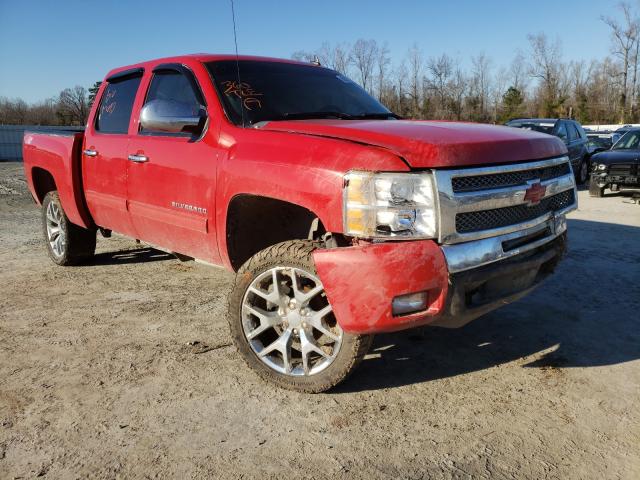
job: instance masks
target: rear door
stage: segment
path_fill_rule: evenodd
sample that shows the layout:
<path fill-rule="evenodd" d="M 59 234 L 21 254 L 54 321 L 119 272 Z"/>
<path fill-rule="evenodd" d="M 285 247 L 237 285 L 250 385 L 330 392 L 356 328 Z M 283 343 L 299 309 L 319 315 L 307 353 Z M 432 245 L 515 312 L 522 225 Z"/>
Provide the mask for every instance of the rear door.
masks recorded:
<path fill-rule="evenodd" d="M 572 122 L 562 122 L 565 124 L 568 135 L 568 148 L 570 160 L 574 168 L 574 170 L 578 168 L 582 157 L 582 140 L 577 130 Z"/>
<path fill-rule="evenodd" d="M 127 157 L 128 132 L 132 109 L 142 76 L 142 68 L 117 74 L 107 79 L 106 86 L 101 89 L 100 102 L 93 122 L 86 127 L 82 164 L 84 190 L 88 208 L 95 222 L 98 226 L 116 231 L 134 237 L 134 230 L 127 209 L 127 171 L 129 164 Z"/>
<path fill-rule="evenodd" d="M 568 131 L 566 122 L 559 120 L 555 126 L 553 134 L 559 138 L 564 142 L 567 147 L 569 158 L 573 162 L 572 158 L 573 158 L 571 150 L 571 145 Z"/>
<path fill-rule="evenodd" d="M 168 133 L 145 129 L 138 125 L 138 132 L 131 134 L 128 153 L 128 205 L 131 218 L 138 238 L 163 248 L 215 263 L 219 262 L 215 233 L 214 210 L 216 167 L 219 150 L 216 142 L 208 141 L 209 132 L 189 133 Z M 195 110 L 206 103 L 201 90 L 192 72 L 182 65 L 170 64 L 156 67 L 149 82 L 144 104 L 157 99 L 193 104 Z"/>

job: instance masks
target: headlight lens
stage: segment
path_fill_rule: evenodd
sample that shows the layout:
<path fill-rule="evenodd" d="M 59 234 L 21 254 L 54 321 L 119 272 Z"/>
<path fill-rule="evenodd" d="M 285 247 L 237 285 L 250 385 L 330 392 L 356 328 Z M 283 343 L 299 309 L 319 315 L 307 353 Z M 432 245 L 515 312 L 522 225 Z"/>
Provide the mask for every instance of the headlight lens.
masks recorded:
<path fill-rule="evenodd" d="M 599 164 L 598 167 L 599 170 L 606 170 L 607 166 L 604 164 Z"/>
<path fill-rule="evenodd" d="M 345 233 L 349 235 L 370 238 L 382 237 L 435 238 L 437 233 L 437 225 L 433 176 L 428 173 L 390 173 L 350 172 L 345 176 L 344 213 Z"/>

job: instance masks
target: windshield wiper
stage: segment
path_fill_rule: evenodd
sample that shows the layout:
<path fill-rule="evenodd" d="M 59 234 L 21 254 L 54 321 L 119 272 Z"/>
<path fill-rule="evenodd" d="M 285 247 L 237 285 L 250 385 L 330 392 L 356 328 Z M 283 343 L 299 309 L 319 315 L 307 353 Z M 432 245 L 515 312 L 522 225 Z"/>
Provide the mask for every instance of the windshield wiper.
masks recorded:
<path fill-rule="evenodd" d="M 403 118 L 394 113 L 390 112 L 381 112 L 379 113 L 365 113 L 351 116 L 351 119 L 391 119 L 391 118 L 395 119 L 399 119 Z"/>
<path fill-rule="evenodd" d="M 336 111 L 317 111 L 315 112 L 302 112 L 286 113 L 282 114 L 281 119 L 292 120 L 297 120 L 323 118 L 335 118 L 343 120 L 354 120 L 377 119 L 400 119 L 401 117 L 391 112 L 377 112 L 358 114 L 354 115 Z"/>
<path fill-rule="evenodd" d="M 292 120 L 299 119 L 331 118 L 346 119 L 353 119 L 353 116 L 345 113 L 334 111 L 318 111 L 316 112 L 302 112 L 286 113 L 282 114 L 282 119 Z"/>

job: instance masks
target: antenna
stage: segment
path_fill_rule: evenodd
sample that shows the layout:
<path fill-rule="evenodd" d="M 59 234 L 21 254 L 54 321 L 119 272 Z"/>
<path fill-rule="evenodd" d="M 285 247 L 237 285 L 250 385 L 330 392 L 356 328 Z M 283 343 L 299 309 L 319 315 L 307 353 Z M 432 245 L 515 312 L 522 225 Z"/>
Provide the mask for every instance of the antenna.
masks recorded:
<path fill-rule="evenodd" d="M 239 60 L 237 39 L 236 24 L 234 4 L 234 0 L 230 0 L 232 13 L 234 38 L 236 59 L 236 63 L 237 77 L 238 87 L 240 94 L 240 100 L 241 118 L 242 126 L 245 127 L 244 108 L 244 100 L 242 97 L 242 86 L 240 76 Z"/>

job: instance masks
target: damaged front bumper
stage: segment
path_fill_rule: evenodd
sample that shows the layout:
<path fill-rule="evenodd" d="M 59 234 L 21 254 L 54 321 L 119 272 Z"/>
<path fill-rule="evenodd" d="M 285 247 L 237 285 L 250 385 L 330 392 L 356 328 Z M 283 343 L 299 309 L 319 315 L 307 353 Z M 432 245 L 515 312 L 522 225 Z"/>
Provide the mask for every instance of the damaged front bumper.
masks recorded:
<path fill-rule="evenodd" d="M 351 247 L 317 250 L 313 254 L 317 270 L 339 324 L 346 332 L 362 334 L 396 331 L 428 324 L 441 327 L 457 328 L 486 313 L 523 297 L 541 283 L 555 268 L 566 248 L 566 221 L 564 215 L 557 215 L 545 222 L 509 234 L 458 244 L 441 246 L 430 240 L 399 242 L 367 243 Z M 426 292 L 426 307 L 421 311 L 405 315 L 393 315 L 392 300 L 406 294 Z"/>

